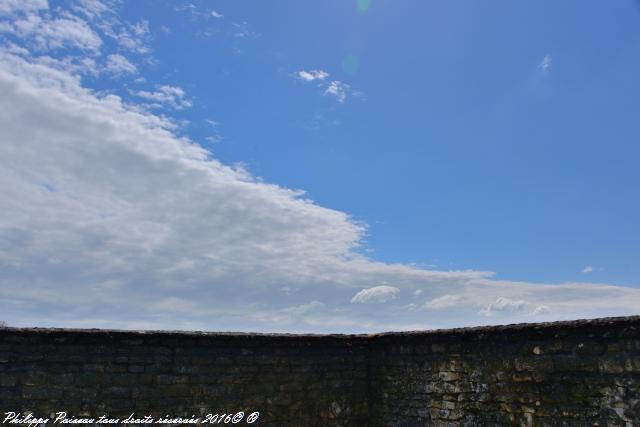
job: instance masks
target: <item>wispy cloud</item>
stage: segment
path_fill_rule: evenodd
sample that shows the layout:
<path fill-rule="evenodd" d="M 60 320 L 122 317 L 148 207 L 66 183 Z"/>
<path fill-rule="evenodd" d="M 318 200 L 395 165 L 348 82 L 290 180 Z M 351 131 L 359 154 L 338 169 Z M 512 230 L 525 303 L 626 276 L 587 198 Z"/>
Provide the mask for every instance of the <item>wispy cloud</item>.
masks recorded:
<path fill-rule="evenodd" d="M 183 3 L 175 6 L 174 10 L 178 12 L 183 12 L 188 13 L 193 20 L 205 21 L 211 18 L 222 18 L 225 16 L 216 10 L 198 6 L 192 3 Z"/>
<path fill-rule="evenodd" d="M 7 1 L 0 3 L 0 32 L 7 33 L 19 40 L 20 47 L 13 42 L 5 44 L 1 49 L 15 53 L 21 48 L 21 55 L 33 57 L 35 61 L 80 76 L 88 75 L 97 76 L 104 72 L 118 75 L 135 74 L 137 70 L 131 58 L 124 56 L 127 50 L 132 55 L 148 54 L 150 50 L 148 44 L 150 37 L 149 24 L 146 20 L 130 23 L 122 21 L 116 13 L 120 3 L 116 0 L 77 0 L 68 5 L 49 9 L 47 1 L 29 0 L 31 1 Z M 117 47 L 104 41 L 110 38 L 116 41 Z M 150 62 L 150 56 L 145 61 Z"/>
<path fill-rule="evenodd" d="M 552 57 L 548 54 L 547 53 L 539 64 L 538 67 L 543 73 L 548 73 L 550 70 L 552 66 L 553 61 Z"/>
<path fill-rule="evenodd" d="M 341 104 L 347 99 L 347 95 L 351 92 L 350 85 L 335 80 L 330 82 L 328 86 L 325 88 L 324 95 L 332 96 L 336 98 Z"/>
<path fill-rule="evenodd" d="M 400 290 L 396 287 L 383 285 L 365 289 L 364 289 L 355 294 L 351 300 L 351 303 L 362 303 L 366 304 L 371 303 L 383 303 L 395 299 Z"/>
<path fill-rule="evenodd" d="M 464 298 L 460 295 L 452 295 L 448 294 L 433 299 L 428 301 L 424 304 L 424 308 L 437 309 L 454 307 L 460 305 Z"/>
<path fill-rule="evenodd" d="M 243 21 L 241 22 L 237 22 L 231 23 L 234 29 L 231 35 L 236 38 L 241 38 L 256 37 L 259 35 L 250 29 L 247 21 Z"/>
<path fill-rule="evenodd" d="M 118 54 L 112 54 L 107 57 L 106 70 L 113 74 L 117 75 L 126 74 L 132 74 L 137 72 L 137 68 L 123 56 Z"/>
<path fill-rule="evenodd" d="M 326 71 L 322 70 L 299 70 L 296 74 L 299 79 L 310 82 L 318 80 L 319 81 L 325 80 L 329 75 Z"/>
<path fill-rule="evenodd" d="M 307 314 L 311 312 L 316 311 L 325 307 L 324 303 L 317 301 L 311 301 L 313 302 L 303 304 L 296 306 L 285 308 L 280 310 L 281 312 L 286 313 L 297 315 L 302 315 Z"/>
<path fill-rule="evenodd" d="M 157 87 L 155 91 L 147 91 L 141 90 L 133 93 L 135 96 L 152 102 L 151 106 L 155 108 L 164 107 L 170 107 L 178 110 L 190 107 L 192 106 L 192 102 L 186 98 L 186 95 L 183 89 L 177 86 L 166 85 L 162 85 Z"/>
<path fill-rule="evenodd" d="M 150 52 L 149 43 L 150 38 L 151 38 L 148 26 L 148 21 L 143 20 L 137 23 L 131 24 L 114 29 L 113 29 L 108 33 L 118 44 L 123 49 L 140 54 L 146 54 Z"/>
<path fill-rule="evenodd" d="M 538 306 L 533 310 L 532 315 L 536 316 L 545 315 L 551 314 L 552 312 L 549 306 L 543 305 L 539 305 L 541 306 Z"/>
<path fill-rule="evenodd" d="M 113 1 L 107 0 L 77 0 L 71 4 L 70 7 L 74 12 L 82 14 L 86 18 L 93 21 L 98 19 L 112 12 L 114 7 Z"/>
<path fill-rule="evenodd" d="M 496 300 L 480 310 L 478 313 L 483 316 L 491 316 L 497 313 L 506 312 L 521 312 L 525 310 L 526 306 L 525 301 L 521 300 L 513 300 L 499 296 Z"/>
<path fill-rule="evenodd" d="M 48 9 L 49 5 L 47 0 L 4 0 L 0 2 L 0 14 L 11 14 L 23 12 L 31 12 L 40 10 L 44 9 Z"/>
<path fill-rule="evenodd" d="M 9 32 L 15 35 L 31 42 L 31 45 L 41 50 L 47 50 L 65 48 L 76 48 L 86 50 L 96 51 L 100 49 L 102 42 L 101 38 L 95 33 L 85 21 L 78 17 L 69 15 L 65 17 L 56 19 L 41 18 L 38 14 L 30 14 L 25 17 L 14 21 L 8 26 L 4 28 L 5 32 Z"/>
<path fill-rule="evenodd" d="M 350 95 L 357 96 L 362 95 L 358 92 L 354 92 L 349 84 L 336 80 L 329 81 L 328 79 L 330 75 L 327 71 L 321 70 L 300 70 L 295 73 L 296 78 L 305 82 L 317 82 L 323 90 L 323 95 L 333 97 L 343 104 Z"/>

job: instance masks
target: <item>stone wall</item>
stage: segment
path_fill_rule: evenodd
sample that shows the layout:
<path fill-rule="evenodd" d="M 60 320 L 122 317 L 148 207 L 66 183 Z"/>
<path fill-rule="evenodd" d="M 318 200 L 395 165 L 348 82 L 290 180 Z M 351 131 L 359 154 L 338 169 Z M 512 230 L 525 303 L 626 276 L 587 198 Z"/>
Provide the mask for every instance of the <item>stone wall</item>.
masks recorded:
<path fill-rule="evenodd" d="M 370 371 L 371 414 L 385 426 L 448 425 L 452 426 L 505 425 L 546 426 L 640 426 L 640 317 L 541 324 L 529 324 L 415 333 L 395 333 L 378 335 L 372 341 L 370 364 L 376 368 Z"/>
<path fill-rule="evenodd" d="M 246 416 L 257 410 L 261 415 L 254 425 L 291 426 L 556 425 L 579 426 L 587 425 L 640 426 L 640 317 L 580 321 L 373 335 L 279 335 L 0 328 L 0 416 L 9 411 L 46 417 L 63 410 L 71 417 L 98 417 L 102 415 L 123 419 L 135 412 L 136 416 L 203 418 L 208 414 L 246 412 L 241 425 L 247 425 Z"/>
<path fill-rule="evenodd" d="M 132 412 L 141 415 L 190 417 L 198 415 L 245 412 L 246 416 L 255 411 L 261 412 L 256 425 L 287 426 L 366 425 L 367 411 L 365 340 L 346 336 L 323 336 L 141 332 L 37 329 L 8 329 L 0 330 L 0 417 L 6 412 L 33 411 L 35 416 L 44 417 L 61 410 L 77 417 L 109 415 L 113 418 L 125 418 Z"/>

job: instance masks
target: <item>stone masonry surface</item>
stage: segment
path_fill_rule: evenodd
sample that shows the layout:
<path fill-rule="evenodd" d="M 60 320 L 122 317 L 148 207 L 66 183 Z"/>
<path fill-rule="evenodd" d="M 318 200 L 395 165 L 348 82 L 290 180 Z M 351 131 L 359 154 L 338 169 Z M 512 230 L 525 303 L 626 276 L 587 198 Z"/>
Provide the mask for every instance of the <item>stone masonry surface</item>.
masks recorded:
<path fill-rule="evenodd" d="M 47 418 L 62 410 L 71 416 L 125 418 L 131 415 L 202 417 L 209 413 L 261 412 L 255 425 L 268 426 L 599 426 L 640 426 L 640 316 L 631 317 L 370 335 L 307 335 L 9 328 L 0 328 L 0 416 L 9 411 Z"/>

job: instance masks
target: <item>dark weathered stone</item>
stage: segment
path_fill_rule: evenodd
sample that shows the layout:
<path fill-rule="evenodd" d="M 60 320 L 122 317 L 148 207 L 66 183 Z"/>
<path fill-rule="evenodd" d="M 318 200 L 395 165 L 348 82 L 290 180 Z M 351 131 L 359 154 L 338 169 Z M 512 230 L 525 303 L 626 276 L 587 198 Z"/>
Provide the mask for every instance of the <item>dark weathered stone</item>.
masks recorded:
<path fill-rule="evenodd" d="M 207 413 L 260 412 L 259 426 L 464 426 L 493 425 L 554 426 L 595 425 L 630 426 L 640 424 L 640 316 L 577 321 L 370 335 L 309 335 L 43 329 L 0 328 L 0 415 L 6 411 L 31 412 L 45 418 L 62 409 L 75 417 L 97 417 L 101 415 L 124 419 L 134 412 L 139 416 L 205 417 Z"/>

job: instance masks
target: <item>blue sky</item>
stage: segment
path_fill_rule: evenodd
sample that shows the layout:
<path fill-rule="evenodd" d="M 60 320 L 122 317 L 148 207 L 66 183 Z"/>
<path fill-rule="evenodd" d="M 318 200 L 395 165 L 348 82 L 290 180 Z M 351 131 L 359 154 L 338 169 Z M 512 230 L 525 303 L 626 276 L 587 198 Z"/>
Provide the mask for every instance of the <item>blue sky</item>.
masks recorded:
<path fill-rule="evenodd" d="M 250 171 L 270 182 L 305 190 L 318 204 L 346 211 L 370 225 L 369 243 L 377 260 L 436 265 L 443 268 L 495 269 L 501 278 L 554 281 L 579 280 L 586 265 L 600 267 L 588 278 L 637 285 L 640 234 L 637 159 L 637 112 L 632 103 L 639 93 L 640 9 L 632 2 L 579 2 L 491 3 L 405 2 L 373 1 L 366 13 L 359 10 L 356 2 L 265 2 L 249 5 L 239 1 L 192 3 L 202 14 L 212 8 L 225 16 L 214 20 L 189 13 L 176 13 L 173 3 L 148 16 L 149 5 L 140 1 L 125 9 L 133 19 L 144 17 L 174 30 L 154 43 L 154 52 L 164 60 L 151 71 L 156 78 L 178 81 L 191 91 L 199 107 L 184 112 L 184 118 L 195 122 L 186 131 L 204 141 L 211 131 L 205 120 L 212 116 L 219 124 L 221 142 L 210 147 L 224 163 L 244 162 Z M 341 104 L 320 95 L 315 87 L 291 80 L 291 73 L 307 69 L 323 70 L 364 94 Z M 247 22 L 248 40 L 234 38 L 235 24 Z M 356 71 L 344 69 L 349 57 L 357 60 Z M 540 65 L 546 56 L 550 59 L 546 72 Z M 212 36 L 197 34 L 211 30 Z"/>
<path fill-rule="evenodd" d="M 5 213 L 0 219 L 0 266 L 5 266 L 3 299 L 13 307 L 5 320 L 14 325 L 344 332 L 426 328 L 636 314 L 639 307 L 640 209 L 637 135 L 640 62 L 640 5 L 635 1 L 444 2 L 364 0 L 238 2 L 226 0 L 168 2 L 99 0 L 1 0 L 0 9 L 1 70 L 12 95 L 5 96 L 2 133 Z M 98 293 L 108 302 L 97 306 L 90 296 Z M 208 311 L 223 299 L 226 311 Z M 59 298 L 67 292 L 78 297 L 73 302 Z"/>

